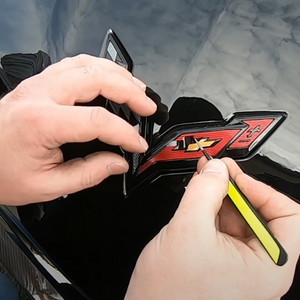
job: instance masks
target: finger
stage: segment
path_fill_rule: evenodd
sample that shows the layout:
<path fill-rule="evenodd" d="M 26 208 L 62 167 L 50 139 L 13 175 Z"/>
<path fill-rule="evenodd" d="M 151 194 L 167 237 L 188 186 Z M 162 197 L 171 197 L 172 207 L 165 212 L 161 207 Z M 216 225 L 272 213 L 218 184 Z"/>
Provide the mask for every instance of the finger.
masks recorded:
<path fill-rule="evenodd" d="M 272 188 L 244 174 L 241 174 L 236 177 L 236 182 L 239 186 L 241 190 L 251 202 L 261 216 L 266 220 L 271 231 L 287 251 L 289 255 L 292 259 L 297 260 L 299 255 L 300 243 L 300 234 L 299 230 L 300 224 L 300 209 L 299 205 L 284 195 L 276 191 Z"/>
<path fill-rule="evenodd" d="M 126 173 L 128 170 L 128 164 L 123 158 L 114 153 L 100 152 L 88 156 L 83 159 L 75 159 L 59 165 L 46 173 L 48 183 L 44 190 L 45 195 L 51 195 L 51 200 L 66 194 L 71 194 L 97 185 L 109 176 Z"/>
<path fill-rule="evenodd" d="M 299 230 L 300 222 L 300 206 L 289 198 L 263 183 L 258 181 L 243 173 L 234 161 L 226 159 L 226 163 L 232 176 L 241 190 L 249 200 L 258 212 L 268 224 L 271 231 L 283 246 L 286 250 L 293 261 L 298 260 L 300 245 L 300 234 Z M 255 238 L 251 243 L 258 249 L 263 250 L 257 240 Z"/>
<path fill-rule="evenodd" d="M 232 202 L 229 197 L 226 197 L 223 202 L 222 206 L 219 212 L 219 230 L 222 232 L 234 237 L 238 238 L 242 238 L 249 237 L 251 234 L 245 221 L 236 208 Z"/>
<path fill-rule="evenodd" d="M 69 57 L 65 58 L 58 62 L 50 66 L 43 71 L 43 75 L 49 75 L 56 76 L 63 72 L 77 68 L 81 68 L 86 66 L 95 65 L 100 65 L 109 71 L 115 72 L 120 74 L 132 81 L 139 86 L 145 91 L 147 85 L 140 80 L 132 76 L 130 72 L 123 67 L 120 66 L 114 62 L 104 58 L 101 58 L 85 54 L 80 54 L 73 57 Z"/>
<path fill-rule="evenodd" d="M 245 173 L 242 170 L 234 160 L 230 158 L 226 157 L 221 159 L 227 166 L 227 167 L 230 172 L 230 175 L 234 180 L 236 176 L 241 173 Z M 206 157 L 204 156 L 200 158 L 197 165 L 197 169 L 198 173 L 201 172 L 202 169 L 208 161 Z"/>
<path fill-rule="evenodd" d="M 146 84 L 142 81 L 136 77 L 132 76 L 132 81 L 139 86 L 142 90 L 146 92 Z M 149 98 L 152 100 L 150 96 Z"/>
<path fill-rule="evenodd" d="M 287 197 L 280 193 L 279 193 L 269 186 L 261 182 L 256 180 L 249 176 L 245 174 L 237 164 L 231 159 L 227 158 L 223 160 L 227 166 L 231 177 L 234 179 L 241 190 L 247 197 L 251 203 L 259 212 L 267 222 L 277 218 L 285 215 L 287 216 L 292 214 L 299 209 L 299 205 Z"/>
<path fill-rule="evenodd" d="M 207 163 L 208 161 L 206 157 L 204 156 L 202 156 L 199 160 L 197 164 L 197 173 L 200 173 L 203 168 Z"/>
<path fill-rule="evenodd" d="M 216 231 L 215 222 L 216 217 L 220 209 L 228 190 L 228 172 L 225 164 L 220 160 L 216 159 L 208 162 L 202 170 L 200 174 L 192 178 L 188 186 L 178 209 L 174 217 L 180 226 L 184 228 L 187 226 L 189 231 L 192 227 L 205 232 L 212 231 Z M 201 225 L 200 227 L 199 221 Z"/>
<path fill-rule="evenodd" d="M 243 170 L 239 167 L 239 166 L 233 159 L 229 158 L 225 157 L 227 158 L 223 158 L 222 161 L 226 164 L 229 171 L 231 177 L 235 180 L 236 180 L 237 176 L 241 174 L 244 174 Z"/>
<path fill-rule="evenodd" d="M 247 226 L 244 220 L 241 216 L 232 202 L 227 196 L 223 202 L 222 206 L 219 212 L 219 230 L 224 233 L 228 234 L 232 236 L 241 238 L 249 235 L 249 231 Z M 227 164 L 231 163 L 230 168 L 234 170 L 236 174 L 242 172 L 234 161 L 227 158 L 221 160 Z M 197 172 L 200 173 L 208 161 L 204 156 L 198 162 L 197 168 Z"/>
<path fill-rule="evenodd" d="M 49 96 L 57 103 L 65 105 L 73 105 L 76 103 L 81 103 L 88 102 L 100 95 L 101 95 L 110 100 L 120 104 L 125 103 L 134 111 L 140 115 L 144 116 L 151 115 L 155 112 L 157 108 L 155 103 L 151 99 L 146 96 L 145 92 L 132 81 L 118 73 L 108 70 L 96 65 L 75 69 L 58 75 L 55 81 L 56 88 L 53 89 L 54 82 L 50 81 L 48 84 L 45 80 L 45 87 Z"/>
<path fill-rule="evenodd" d="M 49 109 L 42 122 L 41 132 L 47 139 L 45 146 L 50 149 L 56 148 L 66 143 L 78 143 L 91 141 L 95 139 L 98 139 L 107 144 L 119 146 L 128 151 L 141 153 L 146 151 L 148 147 L 147 143 L 132 126 L 121 118 L 109 112 L 105 109 L 101 107 L 60 106 L 54 106 L 54 109 Z"/>

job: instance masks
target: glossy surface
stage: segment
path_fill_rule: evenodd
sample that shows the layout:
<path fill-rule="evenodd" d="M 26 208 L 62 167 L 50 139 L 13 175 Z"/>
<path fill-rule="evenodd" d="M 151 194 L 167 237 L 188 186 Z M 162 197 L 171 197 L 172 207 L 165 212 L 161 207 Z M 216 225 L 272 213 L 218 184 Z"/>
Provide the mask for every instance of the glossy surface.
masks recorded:
<path fill-rule="evenodd" d="M 25 6 L 22 0 L 0 0 L 0 57 L 13 52 L 32 53 L 42 50 L 48 53 L 54 63 L 64 57 L 84 53 L 98 56 L 107 29 L 112 28 L 117 34 L 135 62 L 135 75 L 143 80 L 162 97 L 162 101 L 170 107 L 178 97 L 185 96 L 203 97 L 213 103 L 225 117 L 234 112 L 248 110 L 286 110 L 289 115 L 288 119 L 260 150 L 260 154 L 242 164 L 243 170 L 300 201 L 300 47 L 300 2 L 289 0 L 201 0 L 182 0 L 164 1 L 134 0 L 130 1 L 114 0 L 55 0 L 27 0 Z M 181 196 L 180 194 L 155 194 L 154 190 L 142 192 L 143 202 L 132 200 L 125 208 L 118 224 L 114 223 L 116 206 L 124 204 L 95 190 L 73 196 L 58 206 L 55 202 L 42 222 L 40 232 L 35 233 L 39 240 L 70 275 L 88 294 L 99 295 L 97 288 L 98 281 L 93 276 L 100 276 L 104 287 L 109 282 L 113 282 L 113 288 L 102 294 L 113 298 L 116 282 L 122 282 L 120 291 L 126 290 L 127 282 L 137 255 L 144 245 L 171 217 Z M 32 230 L 37 221 L 34 212 L 38 208 L 26 207 L 21 211 L 23 220 Z M 114 248 L 122 243 L 128 258 L 128 264 L 122 260 L 122 255 Z M 108 261 L 111 256 L 113 268 L 98 269 Z M 95 200 L 89 206 L 82 203 L 82 198 Z M 117 232 L 120 236 L 115 245 L 112 236 Z M 118 277 L 114 277 L 122 267 L 126 271 Z M 98 198 L 107 199 L 102 206 Z M 168 185 L 175 187 L 174 181 Z"/>
<path fill-rule="evenodd" d="M 237 110 L 270 109 L 286 110 L 289 114 L 288 121 L 264 147 L 261 153 L 293 170 L 300 170 L 300 145 L 298 141 L 300 105 L 299 94 L 300 56 L 300 6 L 289 0 L 281 0 L 273 2 L 265 0 L 213 1 L 178 0 L 174 1 L 137 1 L 123 2 L 119 0 L 107 1 L 29 1 L 24 7 L 19 0 L 12 1 L 3 0 L 0 6 L 0 32 L 1 36 L 0 55 L 15 52 L 35 52 L 40 49 L 50 54 L 53 61 L 83 52 L 99 56 L 102 40 L 107 29 L 112 28 L 116 31 L 136 63 L 136 75 L 142 79 L 162 96 L 163 101 L 169 105 L 178 97 L 183 95 L 204 97 L 215 104 L 225 116 Z"/>
<path fill-rule="evenodd" d="M 51 300 L 70 299 L 75 299 L 82 300 L 88 298 L 69 281 L 56 267 L 36 244 L 36 242 L 26 229 L 14 215 L 6 208 L 0 207 L 0 216 L 0 271 L 11 275 L 13 282 L 17 285 L 19 292 L 19 296 L 21 300 L 29 300 L 27 292 L 35 299 L 47 299 Z"/>

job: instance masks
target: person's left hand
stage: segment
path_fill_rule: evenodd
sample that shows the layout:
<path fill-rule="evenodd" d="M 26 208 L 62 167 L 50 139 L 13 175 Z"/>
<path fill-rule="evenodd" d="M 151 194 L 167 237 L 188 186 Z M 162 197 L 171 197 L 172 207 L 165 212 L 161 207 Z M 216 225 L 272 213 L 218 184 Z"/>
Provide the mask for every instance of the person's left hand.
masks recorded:
<path fill-rule="evenodd" d="M 80 55 L 73 58 L 67 58 L 58 63 L 51 66 L 41 73 L 22 82 L 11 92 L 1 99 L 0 104 L 0 203 L 11 205 L 20 205 L 51 200 L 66 194 L 70 194 L 93 186 L 98 184 L 110 175 L 125 173 L 128 169 L 128 164 L 123 158 L 113 153 L 101 152 L 66 162 L 59 147 L 66 143 L 87 142 L 98 138 L 108 144 L 119 146 L 130 152 L 145 152 L 148 147 L 147 143 L 129 123 L 101 107 L 92 107 L 74 106 L 75 103 L 83 103 L 91 101 L 99 95 L 118 103 L 125 103 L 134 111 L 140 115 L 147 116 L 154 114 L 157 109 L 156 104 L 145 95 L 146 85 L 123 68 L 108 60 L 85 55 Z"/>

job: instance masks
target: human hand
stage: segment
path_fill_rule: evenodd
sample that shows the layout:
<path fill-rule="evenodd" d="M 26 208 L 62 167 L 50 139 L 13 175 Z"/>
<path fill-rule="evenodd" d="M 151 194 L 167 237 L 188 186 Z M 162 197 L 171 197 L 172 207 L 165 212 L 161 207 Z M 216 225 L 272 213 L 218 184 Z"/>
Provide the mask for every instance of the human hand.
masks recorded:
<path fill-rule="evenodd" d="M 130 300 L 236 300 L 244 299 L 251 300 L 278 300 L 287 292 L 291 285 L 300 251 L 300 206 L 288 198 L 262 183 L 255 180 L 242 172 L 235 162 L 230 159 L 214 160 L 206 163 L 206 159 L 201 159 L 198 164 L 198 173 L 193 177 L 173 218 L 145 248 L 139 258 L 130 282 L 125 299 Z M 289 256 L 289 261 L 282 267 L 276 266 L 260 243 L 250 230 L 230 200 L 226 197 L 228 189 L 228 171 L 242 191 L 266 221 L 271 231 L 287 251 Z"/>
<path fill-rule="evenodd" d="M 108 144 L 119 146 L 130 152 L 144 152 L 148 146 L 146 142 L 130 124 L 101 107 L 93 107 L 73 106 L 77 103 L 86 103 L 101 95 L 117 103 L 125 103 L 134 111 L 143 116 L 152 115 L 157 109 L 156 104 L 145 95 L 146 85 L 123 68 L 108 60 L 85 55 L 80 55 L 73 58 L 67 58 L 58 63 L 51 66 L 41 73 L 24 81 L 11 92 L 0 100 L 0 164 L 1 168 L 0 177 L 0 203 L 11 205 L 20 205 L 51 200 L 63 195 L 73 193 L 97 185 L 107 177 L 111 175 L 125 173 L 128 169 L 128 164 L 123 158 L 113 153 L 95 153 L 86 157 L 73 160 L 64 163 L 62 152 L 59 148 L 62 144 L 68 143 L 85 142 L 98 139 Z"/>

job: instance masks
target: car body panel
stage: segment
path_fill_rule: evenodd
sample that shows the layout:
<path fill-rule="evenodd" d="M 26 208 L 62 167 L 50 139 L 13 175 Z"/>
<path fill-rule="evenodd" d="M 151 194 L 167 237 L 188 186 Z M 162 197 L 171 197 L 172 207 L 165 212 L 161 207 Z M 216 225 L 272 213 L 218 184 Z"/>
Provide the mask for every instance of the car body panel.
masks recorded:
<path fill-rule="evenodd" d="M 15 52 L 35 52 L 40 49 L 48 53 L 54 62 L 68 56 L 85 53 L 99 56 L 102 41 L 108 28 L 113 28 L 121 39 L 136 63 L 135 74 L 156 91 L 169 106 L 180 96 L 201 96 L 215 104 L 225 117 L 235 111 L 275 109 L 285 110 L 290 114 L 287 122 L 262 149 L 261 153 L 292 170 L 300 171 L 299 162 L 300 146 L 297 135 L 300 129 L 300 121 L 298 117 L 300 110 L 298 77 L 300 68 L 300 63 L 297 58 L 300 53 L 300 26 L 298 18 L 300 6 L 292 2 L 282 0 L 272 3 L 264 0 L 256 1 L 178 1 L 133 1 L 126 3 L 119 1 L 45 1 L 41 2 L 29 1 L 25 8 L 17 1 L 4 0 L 1 4 L 1 13 L 0 29 L 2 33 L 0 49 L 0 55 Z"/>
<path fill-rule="evenodd" d="M 35 53 L 40 50 L 49 54 L 53 63 L 65 57 L 85 53 L 98 56 L 108 28 L 115 31 L 135 63 L 134 74 L 161 96 L 163 102 L 170 108 L 178 97 L 203 97 L 216 106 L 225 118 L 237 112 L 274 110 L 288 112 L 288 118 L 261 147 L 256 155 L 240 164 L 245 172 L 272 186 L 295 200 L 300 202 L 300 44 L 300 3 L 289 0 L 202 0 L 182 0 L 164 1 L 134 0 L 125 2 L 120 0 L 55 0 L 27 0 L 26 5 L 20 0 L 0 0 L 0 57 L 12 53 Z M 121 203 L 112 201 L 100 207 L 94 198 L 95 193 L 101 192 L 97 186 L 94 191 L 75 195 L 75 201 L 59 199 L 52 205 L 60 211 L 47 219 L 47 225 L 43 225 L 43 210 L 53 212 L 51 204 L 19 208 L 16 214 L 44 247 L 48 246 L 54 261 L 66 268 L 76 261 L 80 256 L 70 259 L 70 265 L 59 255 L 64 248 L 49 246 L 53 238 L 53 245 L 58 241 L 54 238 L 60 234 L 55 218 L 66 220 L 62 223 L 67 229 L 69 220 L 78 220 L 78 227 L 70 238 L 70 246 L 92 253 L 95 258 L 99 249 L 91 250 L 97 240 L 102 241 L 101 231 L 97 236 L 97 223 L 91 219 L 89 224 L 79 216 L 83 210 L 101 221 L 104 228 L 112 226 L 115 215 L 113 206 Z M 121 218 L 130 225 L 123 230 L 132 237 L 126 242 L 138 244 L 129 259 L 133 264 L 140 248 L 170 219 L 181 196 L 177 192 L 185 182 L 179 177 L 163 183 L 174 193 L 174 199 L 167 199 L 164 203 L 145 200 L 144 206 L 135 200 L 130 203 Z M 73 269 L 69 276 L 80 282 L 79 286 L 87 293 L 93 288 L 83 280 L 86 273 L 78 274 Z M 120 290 L 125 289 L 132 263 L 125 272 Z M 108 228 L 103 242 L 111 242 L 113 233 Z M 91 207 L 83 206 L 82 199 L 93 199 Z M 35 232 L 38 222 L 45 231 Z M 102 209 L 110 209 L 112 213 L 104 216 Z M 151 211 L 158 218 L 150 221 Z M 134 220 L 140 220 L 140 232 Z M 90 232 L 91 240 L 85 237 L 86 232 Z M 103 261 L 108 253 L 103 250 Z M 97 263 L 92 274 L 97 274 Z M 142 210 L 147 207 L 149 216 Z M 85 242 L 86 246 L 82 247 L 78 244 Z M 139 236 L 140 240 L 134 239 L 135 234 Z M 145 198 L 148 191 L 142 191 Z M 152 190 L 153 197 L 158 197 Z M 149 229 L 151 221 L 153 226 Z"/>

